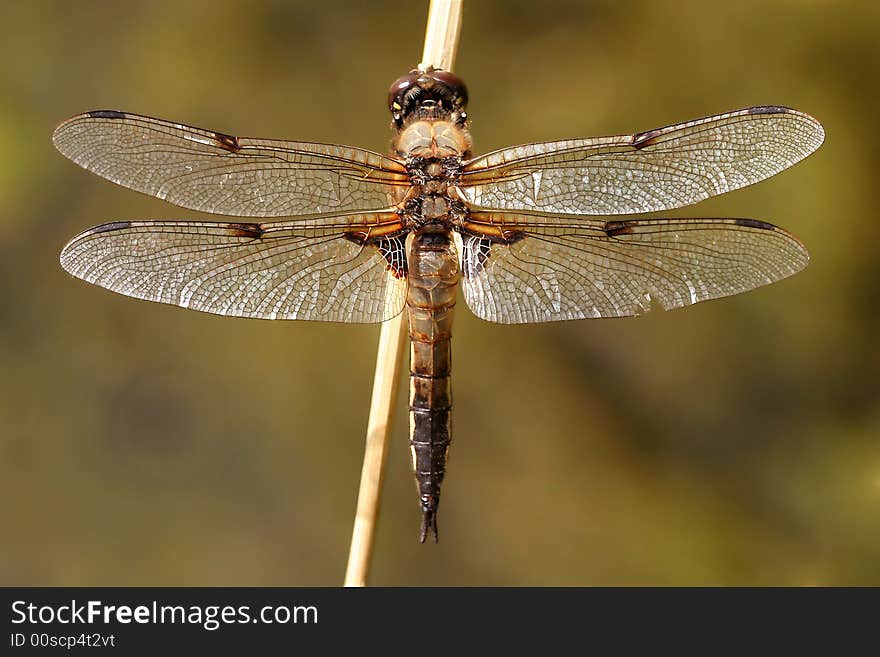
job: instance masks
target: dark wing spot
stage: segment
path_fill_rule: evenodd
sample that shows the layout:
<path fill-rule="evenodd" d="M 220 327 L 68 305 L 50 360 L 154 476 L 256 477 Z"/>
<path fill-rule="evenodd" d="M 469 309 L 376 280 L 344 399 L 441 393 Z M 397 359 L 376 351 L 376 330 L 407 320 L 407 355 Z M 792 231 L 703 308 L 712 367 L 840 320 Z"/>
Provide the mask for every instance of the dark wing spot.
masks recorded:
<path fill-rule="evenodd" d="M 790 108 L 783 106 L 756 106 L 748 108 L 748 114 L 758 115 L 761 114 L 770 114 L 787 113 L 791 112 Z"/>
<path fill-rule="evenodd" d="M 491 255 L 493 247 L 506 248 L 526 238 L 527 234 L 523 231 L 517 230 L 502 230 L 502 236 L 475 233 L 468 230 L 461 230 L 464 251 L 462 258 L 462 276 L 468 280 L 480 275 Z"/>
<path fill-rule="evenodd" d="M 92 233 L 101 233 L 110 231 L 127 229 L 131 227 L 131 221 L 115 221 L 113 222 L 109 222 L 98 226 L 93 229 Z"/>
<path fill-rule="evenodd" d="M 402 279 L 406 277 L 407 271 L 407 264 L 405 248 L 406 232 L 383 239 L 377 240 L 374 244 L 386 262 L 386 270 L 390 272 L 395 278 Z"/>
<path fill-rule="evenodd" d="M 114 110 L 96 110 L 87 112 L 87 115 L 92 118 L 120 119 L 125 119 L 127 115 L 123 112 Z"/>
<path fill-rule="evenodd" d="M 634 232 L 634 222 L 620 221 L 610 221 L 605 223 L 603 230 L 608 237 L 614 237 L 620 235 L 630 234 Z"/>
<path fill-rule="evenodd" d="M 345 232 L 340 236 L 346 240 L 356 244 L 362 246 L 366 243 L 367 237 L 366 233 L 357 232 L 359 233 L 351 232 Z"/>
<path fill-rule="evenodd" d="M 260 224 L 254 223 L 231 223 L 226 226 L 232 233 L 234 235 L 238 237 L 245 237 L 258 239 L 262 236 L 264 232 Z"/>
<path fill-rule="evenodd" d="M 644 132 L 633 135 L 631 142 L 632 146 L 637 149 L 642 149 L 656 142 L 657 138 L 662 134 L 662 129 L 654 129 L 649 131 Z"/>
<path fill-rule="evenodd" d="M 750 219 L 734 219 L 736 225 L 753 228 L 767 230 L 773 230 L 777 227 L 769 223 L 758 220 Z"/>
<path fill-rule="evenodd" d="M 391 236 L 379 238 L 369 238 L 368 234 L 363 232 L 343 232 L 341 238 L 363 247 L 368 244 L 375 246 L 386 263 L 386 268 L 395 278 L 402 279 L 407 275 L 407 266 L 405 248 L 406 232 L 399 233 Z"/>
<path fill-rule="evenodd" d="M 228 151 L 235 153 L 241 150 L 237 137 L 224 134 L 223 133 L 215 132 L 214 137 L 220 147 Z"/>
<path fill-rule="evenodd" d="M 479 275 L 483 270 L 486 262 L 490 256 L 491 252 L 492 241 L 488 238 L 475 235 L 466 235 L 463 240 L 462 275 L 465 279 L 471 279 Z"/>

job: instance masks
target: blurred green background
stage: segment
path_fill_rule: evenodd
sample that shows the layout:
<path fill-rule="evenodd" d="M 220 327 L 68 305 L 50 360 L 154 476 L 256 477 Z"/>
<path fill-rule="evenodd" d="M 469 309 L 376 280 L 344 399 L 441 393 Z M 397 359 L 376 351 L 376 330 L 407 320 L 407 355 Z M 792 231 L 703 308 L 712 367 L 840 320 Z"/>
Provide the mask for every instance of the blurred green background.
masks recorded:
<path fill-rule="evenodd" d="M 748 2 L 539 2 L 467 0 L 457 70 L 470 86 L 475 152 L 531 141 L 630 132 L 755 104 L 785 104 L 809 112 L 825 123 L 828 141 L 816 155 L 774 179 L 676 214 L 751 217 L 779 223 L 798 235 L 812 251 L 812 264 L 798 276 L 745 295 L 642 318 L 512 327 L 480 322 L 461 303 L 455 339 L 455 438 L 440 516 L 441 544 L 418 544 L 419 513 L 406 443 L 407 419 L 402 386 L 386 479 L 372 581 L 384 585 L 880 584 L 880 303 L 877 206 L 880 28 L 879 3 L 779 0 Z M 104 181 L 79 169 L 54 151 L 49 138 L 55 124 L 72 113 L 99 108 L 124 109 L 241 135 L 339 142 L 385 151 L 389 143 L 386 86 L 420 59 L 427 5 L 418 2 L 174 1 L 4 1 L 0 10 L 5 36 L 0 42 L 0 434 L 0 585 L 338 585 L 342 581 L 355 506 L 378 327 L 221 318 L 121 297 L 71 278 L 57 265 L 60 247 L 81 229 L 110 219 L 199 217 Z"/>

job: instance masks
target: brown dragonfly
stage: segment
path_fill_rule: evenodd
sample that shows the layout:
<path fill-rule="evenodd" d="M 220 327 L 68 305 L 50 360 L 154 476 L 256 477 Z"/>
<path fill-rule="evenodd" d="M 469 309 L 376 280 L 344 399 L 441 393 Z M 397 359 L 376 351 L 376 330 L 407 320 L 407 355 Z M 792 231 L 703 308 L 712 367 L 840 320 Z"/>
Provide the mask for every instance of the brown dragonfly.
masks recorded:
<path fill-rule="evenodd" d="M 125 295 L 227 316 L 348 322 L 382 322 L 407 311 L 411 349 L 411 447 L 422 513 L 421 540 L 437 532 L 437 509 L 451 436 L 450 339 L 459 284 L 469 307 L 480 319 L 507 324 L 639 315 L 655 307 L 670 309 L 749 290 L 795 274 L 808 263 L 808 251 L 792 234 L 761 220 L 736 218 L 634 218 L 630 216 L 682 207 L 763 180 L 795 164 L 818 148 L 825 138 L 821 124 L 806 114 L 781 106 L 753 107 L 634 134 L 527 144 L 472 157 L 464 83 L 450 72 L 430 69 L 413 71 L 392 84 L 388 101 L 394 133 L 391 156 L 347 146 L 240 137 L 119 111 L 91 111 L 68 119 L 54 131 L 54 145 L 75 163 L 118 184 L 193 210 L 262 221 L 114 221 L 90 229 L 73 238 L 60 255 L 62 267 L 75 276 Z"/>

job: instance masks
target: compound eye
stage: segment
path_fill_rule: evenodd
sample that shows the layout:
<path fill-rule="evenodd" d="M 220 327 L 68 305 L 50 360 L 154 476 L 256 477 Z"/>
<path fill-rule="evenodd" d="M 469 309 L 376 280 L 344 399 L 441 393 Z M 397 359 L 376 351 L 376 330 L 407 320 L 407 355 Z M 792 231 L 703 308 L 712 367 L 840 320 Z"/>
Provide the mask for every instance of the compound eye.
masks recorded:
<path fill-rule="evenodd" d="M 455 98 L 455 105 L 462 106 L 467 104 L 468 96 L 467 90 L 465 85 L 461 78 L 450 72 L 441 70 L 435 70 L 430 73 L 431 77 L 445 85 L 452 91 Z"/>
<path fill-rule="evenodd" d="M 420 76 L 420 74 L 416 69 L 408 74 L 397 79 L 390 87 L 388 95 L 388 102 L 389 108 L 393 111 L 399 111 L 402 107 L 401 99 L 404 94 L 416 83 Z"/>

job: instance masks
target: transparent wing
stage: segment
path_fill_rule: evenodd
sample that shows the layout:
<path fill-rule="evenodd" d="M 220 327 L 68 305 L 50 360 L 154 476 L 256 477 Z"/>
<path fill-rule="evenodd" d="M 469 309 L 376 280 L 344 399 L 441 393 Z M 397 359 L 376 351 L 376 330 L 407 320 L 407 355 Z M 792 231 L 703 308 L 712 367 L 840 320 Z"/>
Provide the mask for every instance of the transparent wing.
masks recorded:
<path fill-rule="evenodd" d="M 477 316 L 498 323 L 528 323 L 600 317 L 622 317 L 642 314 L 655 306 L 672 309 L 749 290 L 788 277 L 805 267 L 810 257 L 806 249 L 794 236 L 768 223 L 749 219 L 651 219 L 607 222 L 582 220 L 565 225 L 556 223 L 536 224 L 533 216 L 476 213 L 475 220 L 461 236 L 463 287 L 467 304 Z"/>
<path fill-rule="evenodd" d="M 634 214 L 678 208 L 763 180 L 793 165 L 817 149 L 824 140 L 824 129 L 814 118 L 789 108 L 764 105 L 630 135 L 540 143 L 508 148 L 477 157 L 466 164 L 461 179 L 461 189 L 469 202 L 482 208 L 594 215 Z"/>
<path fill-rule="evenodd" d="M 394 205 L 396 190 L 409 184 L 403 165 L 396 160 L 370 151 L 343 146 L 273 140 L 241 138 L 152 118 L 103 109 L 75 116 L 57 126 L 52 140 L 60 152 L 87 170 L 123 186 L 160 198 L 182 207 L 206 212 L 247 217 L 276 217 L 309 214 L 374 211 Z"/>
<path fill-rule="evenodd" d="M 125 221 L 108 223 L 91 229 L 74 238 L 62 251 L 61 264 L 68 272 L 84 280 L 125 295 L 221 315 L 268 319 L 295 319 L 361 323 L 384 321 L 402 312 L 406 294 L 404 238 L 384 216 L 355 215 L 333 226 L 304 227 L 292 222 L 262 223 L 217 223 L 170 221 Z M 383 233 L 384 237 L 368 237 L 375 232 Z"/>

